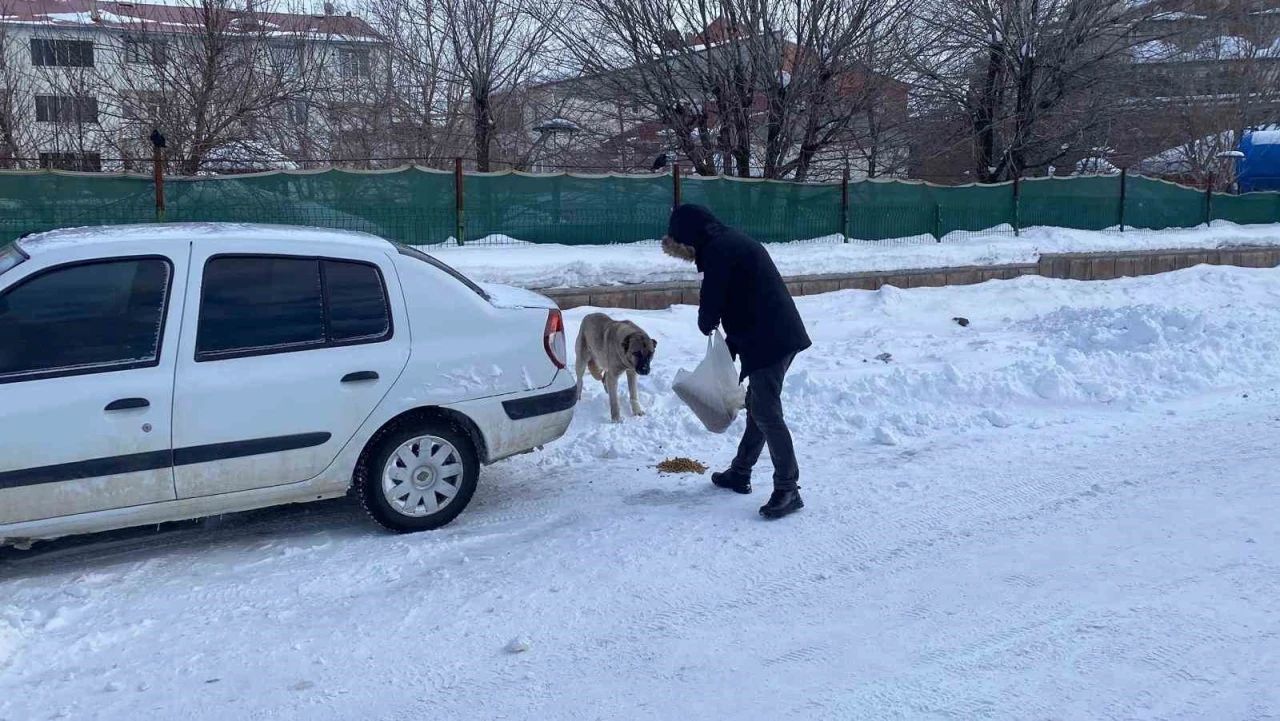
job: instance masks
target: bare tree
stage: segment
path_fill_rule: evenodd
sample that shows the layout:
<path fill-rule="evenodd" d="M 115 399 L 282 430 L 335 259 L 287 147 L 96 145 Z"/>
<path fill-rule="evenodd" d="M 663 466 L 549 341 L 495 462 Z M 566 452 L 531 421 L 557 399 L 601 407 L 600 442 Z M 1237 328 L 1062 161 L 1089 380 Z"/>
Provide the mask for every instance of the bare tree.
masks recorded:
<path fill-rule="evenodd" d="M 1145 43 L 1135 54 L 1138 71 L 1137 82 L 1145 92 L 1135 93 L 1148 117 L 1160 117 L 1164 147 L 1175 144 L 1142 166 L 1144 171 L 1176 176 L 1198 184 L 1206 184 L 1212 175 L 1227 185 L 1231 174 L 1221 154 L 1234 150 L 1249 128 L 1275 122 L 1280 99 L 1280 24 L 1264 22 L 1264 13 L 1248 13 L 1243 5 L 1220 9 L 1215 16 L 1178 18 L 1179 32 L 1169 34 L 1169 39 Z"/>
<path fill-rule="evenodd" d="M 16 116 L 30 146 L 44 165 L 54 168 L 88 171 L 101 169 L 101 148 L 104 132 L 100 102 L 103 86 L 97 71 L 100 61 L 92 40 L 73 30 L 48 29 L 29 41 L 30 70 L 26 72 L 16 69 L 23 66 L 15 62 L 14 76 L 20 83 L 12 105 L 24 114 Z"/>
<path fill-rule="evenodd" d="M 27 44 L 14 34 L 8 25 L 0 23 L 0 168 L 9 169 L 26 167 L 26 159 L 34 154 L 29 119 L 33 114 L 30 90 L 35 82 L 22 56 L 28 52 Z M 0 2 L 0 16 L 9 16 L 8 3 Z"/>
<path fill-rule="evenodd" d="M 372 18 L 386 45 L 390 64 L 390 92 L 388 98 L 390 143 L 397 155 L 438 163 L 465 152 L 472 141 L 470 127 L 464 127 L 465 116 L 461 111 L 466 101 L 466 86 L 457 81 L 459 74 L 453 64 L 453 44 L 439 0 L 373 0 L 370 9 Z"/>
<path fill-rule="evenodd" d="M 672 133 L 674 144 L 702 175 L 724 172 L 804 179 L 821 153 L 850 142 L 869 109 L 880 102 L 877 48 L 898 32 L 904 15 L 901 3 L 853 0 L 576 0 L 577 15 L 561 25 L 568 47 L 575 51 L 585 77 L 581 84 L 594 86 L 602 97 L 624 97 L 643 106 Z"/>
<path fill-rule="evenodd" d="M 489 171 L 498 110 L 494 105 L 539 71 L 554 38 L 551 26 L 537 20 L 526 3 L 535 0 L 440 0 L 440 7 L 444 15 L 444 27 L 452 57 L 448 68 L 466 89 L 471 109 L 476 169 L 482 171 Z M 539 2 L 539 13 L 557 13 L 555 0 Z"/>
<path fill-rule="evenodd" d="M 1117 3 L 1110 0 L 931 0 L 920 7 L 913 20 L 915 37 L 920 41 L 909 56 L 918 92 L 926 99 L 930 112 L 961 118 L 973 140 L 975 175 L 983 183 L 1007 179 L 1033 168 L 1042 168 L 1082 149 L 1106 144 L 1105 122 L 1116 102 L 1116 88 L 1134 46 L 1151 38 L 1142 27 L 1155 10 L 1147 3 Z"/>
<path fill-rule="evenodd" d="M 281 28 L 280 17 L 254 5 L 241 10 L 229 0 L 189 0 L 188 4 L 169 8 L 172 22 L 164 24 L 141 18 L 127 27 L 117 51 L 122 54 L 114 110 L 119 117 L 121 130 L 114 142 L 124 158 L 149 154 L 147 138 L 154 127 L 165 133 L 169 155 L 180 174 L 196 174 L 212 160 L 242 157 L 250 160 L 265 153 L 284 153 L 271 139 L 279 139 L 283 120 L 306 127 L 304 119 L 341 77 L 367 78 L 372 72 L 367 48 L 358 45 L 337 51 L 327 32 L 306 27 Z"/>

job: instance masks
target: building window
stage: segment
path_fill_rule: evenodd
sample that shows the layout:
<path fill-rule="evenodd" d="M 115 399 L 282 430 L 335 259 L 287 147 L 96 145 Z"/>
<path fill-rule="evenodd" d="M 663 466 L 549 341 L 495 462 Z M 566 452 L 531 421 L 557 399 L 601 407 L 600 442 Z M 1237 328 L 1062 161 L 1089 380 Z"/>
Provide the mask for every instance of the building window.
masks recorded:
<path fill-rule="evenodd" d="M 159 66 L 164 64 L 167 50 L 167 42 L 160 40 L 149 40 L 127 39 L 125 48 L 126 62 L 130 64 L 155 65 Z"/>
<path fill-rule="evenodd" d="M 137 91 L 129 93 L 125 93 L 122 97 L 122 111 L 126 118 L 133 121 L 147 123 L 156 123 L 160 118 L 163 107 L 163 94 L 158 91 Z"/>
<path fill-rule="evenodd" d="M 290 45 L 274 45 L 270 46 L 269 51 L 270 58 L 272 65 L 276 70 L 281 71 L 290 72 L 296 70 L 301 64 L 301 48 L 296 45 L 288 44 Z"/>
<path fill-rule="evenodd" d="M 82 40 L 61 40 L 34 38 L 30 42 L 32 64 L 36 66 L 49 67 L 94 67 L 94 49 L 92 41 Z"/>
<path fill-rule="evenodd" d="M 364 80 L 372 77 L 371 54 L 368 49 L 358 48 L 346 48 L 339 51 L 339 66 L 341 77 L 345 79 L 355 79 Z"/>
<path fill-rule="evenodd" d="M 49 169 L 88 172 L 101 172 L 102 168 L 101 157 L 100 153 L 41 152 L 39 156 L 39 164 L 42 169 Z"/>
<path fill-rule="evenodd" d="M 48 96 L 40 95 L 35 97 L 37 122 L 48 123 L 85 123 L 92 124 L 98 122 L 98 106 L 96 97 L 72 96 Z"/>
<path fill-rule="evenodd" d="M 307 101 L 303 100 L 294 100 L 288 102 L 285 107 L 286 111 L 286 119 L 289 124 L 298 127 L 304 127 L 308 124 L 309 118 L 310 107 Z"/>

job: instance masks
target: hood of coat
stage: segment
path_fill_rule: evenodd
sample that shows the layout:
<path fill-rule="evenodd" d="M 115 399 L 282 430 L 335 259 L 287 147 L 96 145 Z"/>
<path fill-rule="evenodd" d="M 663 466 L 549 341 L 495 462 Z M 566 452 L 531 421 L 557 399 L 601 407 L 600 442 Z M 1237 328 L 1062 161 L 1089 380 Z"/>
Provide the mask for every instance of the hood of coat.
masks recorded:
<path fill-rule="evenodd" d="M 681 245 L 688 246 L 694 249 L 695 253 L 699 252 L 706 244 L 723 230 L 724 226 L 708 208 L 694 204 L 682 204 L 671 213 L 667 235 Z"/>

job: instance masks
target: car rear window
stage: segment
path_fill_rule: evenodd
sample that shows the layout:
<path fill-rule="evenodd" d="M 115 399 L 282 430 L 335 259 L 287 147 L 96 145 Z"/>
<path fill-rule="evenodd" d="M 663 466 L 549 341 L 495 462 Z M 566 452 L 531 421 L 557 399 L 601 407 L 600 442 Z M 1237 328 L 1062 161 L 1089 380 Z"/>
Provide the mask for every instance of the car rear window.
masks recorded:
<path fill-rule="evenodd" d="M 321 345 L 325 343 L 324 314 L 319 263 L 316 259 L 276 257 L 214 257 L 205 266 L 197 340 L 197 359 L 205 360 L 236 354 L 248 354 L 294 350 Z"/>
<path fill-rule="evenodd" d="M 26 257 L 18 247 L 14 244 L 9 244 L 0 249 L 0 276 L 25 261 Z"/>
<path fill-rule="evenodd" d="M 388 335 L 391 329 L 390 312 L 381 274 L 375 266 L 362 263 L 327 260 L 322 263 L 330 341 L 342 343 L 380 339 Z"/>
<path fill-rule="evenodd" d="M 196 361 L 208 361 L 383 341 L 393 336 L 391 315 L 383 277 L 375 265 L 357 261 L 279 256 L 228 255 L 211 258 L 205 265 L 197 339 Z"/>
<path fill-rule="evenodd" d="M 479 286 L 464 275 L 446 264 L 414 247 L 402 244 L 394 243 L 400 254 L 425 262 L 444 272 L 454 278 L 484 299 L 489 300 L 489 295 Z"/>

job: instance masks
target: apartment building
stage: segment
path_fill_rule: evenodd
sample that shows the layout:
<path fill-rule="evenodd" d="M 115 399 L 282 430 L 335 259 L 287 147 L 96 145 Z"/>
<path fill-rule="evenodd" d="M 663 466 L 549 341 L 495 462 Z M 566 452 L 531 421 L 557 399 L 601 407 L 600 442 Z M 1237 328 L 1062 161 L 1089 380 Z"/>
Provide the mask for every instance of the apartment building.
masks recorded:
<path fill-rule="evenodd" d="M 86 0 L 0 0 L 0 168 L 42 167 L 88 171 L 137 169 L 151 157 L 153 131 L 161 131 L 178 171 L 197 172 L 241 164 L 277 167 L 291 159 L 327 151 L 342 139 L 344 120 L 354 105 L 374 102 L 368 90 L 383 77 L 385 61 L 376 32 L 360 18 L 327 8 L 315 15 L 274 12 L 250 5 L 232 6 L 224 0 L 193 0 L 184 6 Z"/>

